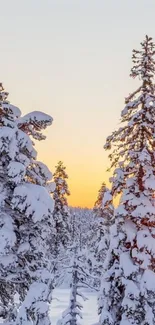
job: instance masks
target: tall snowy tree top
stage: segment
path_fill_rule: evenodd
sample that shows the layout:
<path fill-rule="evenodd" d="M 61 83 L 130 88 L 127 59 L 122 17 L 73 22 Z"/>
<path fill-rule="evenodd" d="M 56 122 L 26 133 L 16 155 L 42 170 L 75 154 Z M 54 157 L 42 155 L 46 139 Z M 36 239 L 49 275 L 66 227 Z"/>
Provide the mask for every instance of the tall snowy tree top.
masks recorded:
<path fill-rule="evenodd" d="M 151 37 L 149 37 L 146 35 L 145 39 L 141 44 L 141 50 L 133 50 L 132 60 L 134 65 L 133 65 L 130 76 L 134 78 L 138 76 L 142 80 L 143 84 L 142 87 L 143 87 L 143 91 L 147 91 L 147 93 L 154 94 L 154 82 L 153 82 L 155 70 L 155 63 L 154 59 L 155 51 L 155 45 Z"/>
<path fill-rule="evenodd" d="M 3 155 L 2 160 L 5 160 L 5 165 L 8 160 L 10 160 L 10 163 L 7 168 L 10 179 L 15 183 L 20 182 L 23 176 L 26 180 L 34 182 L 39 185 L 43 185 L 52 179 L 52 175 L 48 168 L 43 163 L 36 161 L 37 153 L 34 147 L 34 143 L 30 137 L 39 140 L 45 139 L 45 136 L 40 132 L 52 123 L 53 119 L 48 115 L 44 113 L 40 112 L 33 112 L 25 115 L 22 118 L 20 109 L 10 103 L 7 98 L 8 97 L 8 93 L 4 91 L 2 83 L 0 83 L 0 155 Z M 53 182 L 52 185 L 48 184 L 48 189 L 50 193 L 54 187 Z M 4 166 L 4 163 L 0 163 Z"/>
<path fill-rule="evenodd" d="M 4 89 L 2 83 L 0 83 L 0 119 L 1 125 L 6 125 L 7 119 L 11 121 L 12 121 L 20 117 L 21 116 L 21 112 L 20 109 L 15 106 L 11 104 L 10 103 L 7 99 L 8 95 L 8 92 L 4 91 Z"/>
<path fill-rule="evenodd" d="M 13 124 L 11 124 L 11 120 L 13 122 L 14 121 L 18 127 L 19 128 L 26 133 L 39 140 L 43 138 L 45 138 L 40 132 L 48 126 L 51 125 L 53 120 L 52 117 L 44 113 L 37 111 L 32 112 L 25 115 L 25 116 L 21 117 L 21 110 L 17 107 L 13 105 L 7 100 L 8 94 L 8 92 L 5 92 L 2 83 L 0 83 L 0 117 L 1 125 L 5 126 L 9 124 L 9 125 L 13 127 Z"/>
<path fill-rule="evenodd" d="M 4 91 L 2 83 L 0 83 L 0 176 L 6 174 L 8 181 L 13 185 L 17 184 L 21 182 L 30 182 L 37 185 L 46 186 L 49 192 L 52 192 L 52 188 L 54 191 L 54 184 L 48 182 L 52 180 L 52 175 L 47 166 L 40 162 L 36 160 L 37 154 L 36 150 L 34 148 L 34 143 L 31 138 L 31 136 L 39 140 L 46 138 L 41 134 L 41 130 L 46 128 L 47 126 L 51 124 L 53 119 L 49 115 L 39 112 L 33 112 L 21 117 L 21 113 L 20 109 L 10 103 L 7 99 L 8 93 Z"/>
<path fill-rule="evenodd" d="M 96 200 L 93 211 L 94 211 L 96 217 L 104 218 L 108 218 L 108 216 L 111 216 L 112 218 L 114 211 L 114 209 L 112 201 L 113 199 L 111 192 L 106 186 L 107 185 L 103 182 L 99 191 L 98 194 L 97 200 Z"/>
<path fill-rule="evenodd" d="M 155 51 L 155 45 L 152 40 L 153 39 L 146 36 L 144 42 L 141 43 L 141 48 L 139 51 L 133 50 L 133 65 L 130 76 L 133 78 L 140 77 L 141 84 L 139 88 L 127 97 L 125 100 L 126 105 L 121 114 L 121 121 L 122 125 L 118 130 L 113 132 L 112 135 L 107 138 L 105 149 L 109 149 L 113 148 L 113 150 L 109 157 L 111 161 L 111 168 L 115 167 L 114 176 L 111 180 L 113 183 L 112 192 L 115 194 L 120 193 L 124 187 L 127 179 L 128 179 L 127 187 L 132 186 L 137 187 L 137 191 L 151 188 L 153 192 L 155 188 L 154 168 L 155 164 L 154 148 L 155 144 L 155 106 L 154 81 L 155 63 L 154 59 Z M 137 180 L 137 186 L 135 182 L 135 177 Z"/>
<path fill-rule="evenodd" d="M 55 224 L 56 233 L 55 240 L 55 247 L 54 252 L 58 255 L 57 251 L 61 252 L 61 249 L 66 249 L 70 239 L 70 217 L 69 219 L 70 212 L 68 206 L 67 196 L 70 195 L 67 182 L 68 176 L 66 172 L 66 167 L 64 166 L 62 161 L 59 161 L 56 167 L 56 169 L 54 175 L 55 189 L 53 194 L 53 198 L 55 203 L 53 215 L 54 220 Z"/>
<path fill-rule="evenodd" d="M 69 191 L 67 182 L 68 176 L 66 172 L 66 167 L 64 166 L 62 161 L 59 161 L 56 167 L 56 169 L 54 175 L 53 174 L 55 185 L 56 183 L 56 190 L 55 188 L 54 198 L 56 199 L 57 196 L 62 200 L 64 205 L 68 206 L 68 205 L 66 197 L 70 195 L 70 191 Z"/>

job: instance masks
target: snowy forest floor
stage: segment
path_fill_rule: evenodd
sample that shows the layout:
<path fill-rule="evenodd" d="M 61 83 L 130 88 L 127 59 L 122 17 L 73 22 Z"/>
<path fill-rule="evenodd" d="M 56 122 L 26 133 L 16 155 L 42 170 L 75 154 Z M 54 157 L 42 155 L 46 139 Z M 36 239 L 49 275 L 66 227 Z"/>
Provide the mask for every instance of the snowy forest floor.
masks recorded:
<path fill-rule="evenodd" d="M 61 316 L 62 312 L 68 307 L 70 294 L 70 290 L 68 289 L 61 288 L 59 289 L 55 289 L 53 293 L 53 297 L 51 315 L 51 320 L 53 325 L 56 325 L 57 321 Z M 84 292 L 83 290 L 83 294 L 88 298 L 88 300 L 84 302 L 79 297 L 79 302 L 82 302 L 83 308 L 81 311 L 83 315 L 83 320 L 81 320 L 81 324 L 83 325 L 87 325 L 94 324 L 98 321 L 97 310 L 97 296 L 98 294 L 94 292 Z"/>

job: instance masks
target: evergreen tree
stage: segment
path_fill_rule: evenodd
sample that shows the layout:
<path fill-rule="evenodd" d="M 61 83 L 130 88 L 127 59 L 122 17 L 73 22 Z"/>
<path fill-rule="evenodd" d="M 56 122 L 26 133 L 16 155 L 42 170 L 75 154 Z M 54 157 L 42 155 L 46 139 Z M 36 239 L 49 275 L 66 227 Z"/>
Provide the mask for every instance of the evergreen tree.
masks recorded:
<path fill-rule="evenodd" d="M 17 312 L 15 297 L 18 293 L 19 301 L 19 307 L 24 300 L 31 286 L 35 286 L 35 283 L 42 282 L 45 287 L 50 277 L 48 256 L 48 245 L 47 238 L 50 234 L 53 225 L 51 217 L 54 205 L 50 193 L 54 188 L 51 182 L 52 175 L 46 166 L 36 160 L 37 155 L 32 138 L 40 140 L 45 138 L 40 131 L 52 123 L 52 118 L 44 113 L 38 112 L 33 112 L 22 117 L 20 109 L 10 104 L 7 98 L 8 94 L 4 90 L 2 84 L 0 84 L 0 182 L 0 316 L 6 322 L 16 320 Z M 33 317 L 27 313 L 27 325 Z M 37 293 L 35 289 L 33 293 Z"/>
<path fill-rule="evenodd" d="M 53 215 L 55 226 L 56 234 L 55 232 L 54 247 L 54 254 L 58 255 L 61 250 L 61 249 L 66 248 L 70 238 L 69 231 L 70 233 L 69 216 L 69 210 L 68 205 L 67 198 L 70 194 L 67 182 L 68 176 L 66 172 L 66 168 L 63 164 L 63 162 L 59 161 L 54 174 L 54 181 L 56 185 L 53 197 L 55 202 L 55 205 Z"/>
<path fill-rule="evenodd" d="M 89 270 L 89 266 L 88 262 L 89 258 L 88 248 L 89 234 L 90 229 L 93 218 L 92 210 L 84 208 L 76 208 L 70 207 L 70 216 L 69 220 L 70 224 L 70 242 L 65 253 L 65 255 L 63 251 L 63 256 L 61 256 L 61 261 L 59 256 L 59 260 L 60 269 L 59 276 L 59 280 L 58 285 L 60 284 L 65 286 L 70 284 L 71 280 L 71 272 L 69 273 L 67 268 L 70 263 L 73 247 L 77 246 L 80 253 L 80 257 L 81 261 L 87 270 Z M 93 278 L 92 276 L 89 280 L 89 284 L 93 283 Z"/>
<path fill-rule="evenodd" d="M 100 311 L 101 315 L 100 320 L 100 325 L 127 325 L 136 324 L 151 325 L 155 324 L 155 247 L 155 212 L 154 201 L 155 179 L 154 131 L 155 129 L 155 102 L 154 85 L 155 63 L 154 59 L 155 51 L 155 45 L 150 37 L 146 36 L 144 41 L 141 44 L 141 50 L 133 50 L 133 67 L 131 70 L 131 77 L 135 78 L 139 77 L 141 81 L 140 87 L 126 98 L 126 105 L 122 112 L 121 117 L 122 127 L 113 133 L 107 140 L 105 148 L 108 149 L 114 148 L 113 152 L 110 154 L 111 166 L 114 170 L 112 181 L 112 188 L 113 196 L 121 192 L 121 200 L 115 214 L 116 223 L 113 228 L 113 234 L 111 238 L 110 248 L 108 252 L 102 289 L 103 293 Z"/>
<path fill-rule="evenodd" d="M 97 199 L 94 205 L 94 207 L 93 211 L 95 215 L 96 218 L 106 218 L 107 220 L 108 223 L 110 218 L 113 217 L 113 210 L 114 210 L 112 202 L 112 196 L 110 190 L 107 188 L 105 183 L 103 182 L 100 189 L 99 190 Z M 109 218 L 108 217 L 109 215 Z"/>
<path fill-rule="evenodd" d="M 82 320 L 82 316 L 81 309 L 84 307 L 78 301 L 78 296 L 82 297 L 85 301 L 87 299 L 82 293 L 80 289 L 83 288 L 88 288 L 89 286 L 88 282 L 87 282 L 89 275 L 86 271 L 83 262 L 82 258 L 81 253 L 78 253 L 77 248 L 78 247 L 72 249 L 75 250 L 74 256 L 68 271 L 72 275 L 71 284 L 71 290 L 69 307 L 63 312 L 62 317 L 57 323 L 57 325 L 80 325 L 79 321 L 78 321 L 80 317 Z"/>
<path fill-rule="evenodd" d="M 101 274 L 102 276 L 103 269 L 103 265 L 109 246 L 109 240 L 110 228 L 111 226 L 114 222 L 114 207 L 112 201 L 113 198 L 110 190 L 107 188 L 105 183 L 102 183 L 102 185 L 98 193 L 98 196 L 94 206 L 93 212 L 94 214 L 94 220 L 93 225 L 91 230 L 90 243 L 90 247 L 89 249 L 91 253 L 90 255 L 92 272 L 96 277 L 96 279 L 94 285 L 98 287 L 100 286 Z"/>

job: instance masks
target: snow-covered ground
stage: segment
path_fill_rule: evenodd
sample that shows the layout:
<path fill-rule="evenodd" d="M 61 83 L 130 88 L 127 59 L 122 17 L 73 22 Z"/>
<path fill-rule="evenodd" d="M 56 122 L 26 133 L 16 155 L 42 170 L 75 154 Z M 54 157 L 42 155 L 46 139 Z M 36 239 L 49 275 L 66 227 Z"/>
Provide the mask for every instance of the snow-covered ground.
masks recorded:
<path fill-rule="evenodd" d="M 57 321 L 61 316 L 62 313 L 68 306 L 70 291 L 69 289 L 56 289 L 53 293 L 53 301 L 51 307 L 51 315 L 52 325 L 56 325 Z M 97 310 L 97 293 L 91 292 L 83 292 L 83 293 L 88 299 L 86 302 L 82 301 L 82 299 L 79 299 L 79 302 L 81 302 L 83 306 L 82 312 L 83 316 L 83 320 L 81 320 L 81 324 L 84 325 L 89 325 L 94 324 L 98 321 Z"/>

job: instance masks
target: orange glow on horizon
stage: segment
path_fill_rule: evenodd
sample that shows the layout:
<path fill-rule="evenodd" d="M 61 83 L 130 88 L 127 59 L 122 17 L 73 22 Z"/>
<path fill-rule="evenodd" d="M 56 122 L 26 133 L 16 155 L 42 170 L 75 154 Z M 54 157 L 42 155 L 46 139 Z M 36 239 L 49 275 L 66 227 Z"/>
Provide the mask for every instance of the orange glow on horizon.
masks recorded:
<path fill-rule="evenodd" d="M 80 157 L 78 162 L 74 160 L 74 156 L 71 154 L 63 159 L 61 159 L 63 162 L 66 167 L 66 171 L 68 175 L 68 184 L 71 195 L 68 198 L 68 203 L 70 206 L 77 207 L 77 206 L 85 208 L 93 208 L 95 202 L 97 198 L 98 192 L 100 188 L 103 181 L 109 186 L 109 181 L 110 173 L 106 172 L 106 168 L 109 161 L 105 160 L 105 165 L 100 161 L 92 158 L 87 159 L 82 162 Z M 50 170 L 54 173 L 56 164 L 60 159 L 56 159 L 55 155 L 50 159 L 47 155 L 39 154 L 38 158 L 46 164 Z M 37 143 L 37 147 L 38 153 L 42 151 L 40 147 L 44 144 L 39 143 L 39 146 Z M 54 164 L 52 161 L 53 158 Z M 103 152 L 104 154 L 104 149 Z"/>

